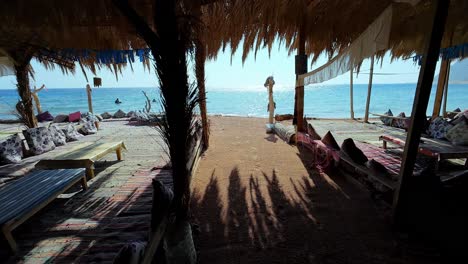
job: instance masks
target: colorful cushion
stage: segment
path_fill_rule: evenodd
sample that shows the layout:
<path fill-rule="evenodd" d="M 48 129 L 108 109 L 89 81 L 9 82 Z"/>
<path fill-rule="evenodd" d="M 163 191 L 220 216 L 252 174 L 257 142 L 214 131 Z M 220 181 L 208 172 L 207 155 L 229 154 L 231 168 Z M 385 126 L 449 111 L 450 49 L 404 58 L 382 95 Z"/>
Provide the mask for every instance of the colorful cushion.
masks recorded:
<path fill-rule="evenodd" d="M 71 122 L 76 122 L 80 120 L 81 118 L 81 114 L 78 110 L 78 112 L 70 113 L 68 117 L 70 123 Z"/>
<path fill-rule="evenodd" d="M 341 151 L 348 155 L 352 160 L 358 164 L 363 165 L 368 161 L 368 159 L 364 153 L 356 146 L 353 140 L 354 139 L 349 138 L 345 139 L 341 147 Z"/>
<path fill-rule="evenodd" d="M 52 139 L 51 133 L 47 127 L 40 127 L 36 128 L 31 128 L 24 131 L 23 132 L 27 142 L 33 155 L 38 155 L 55 149 L 55 145 Z"/>
<path fill-rule="evenodd" d="M 468 124 L 465 122 L 460 122 L 460 123 L 454 126 L 454 127 L 447 131 L 446 136 L 447 139 L 454 145 L 464 146 L 468 146 Z"/>
<path fill-rule="evenodd" d="M 321 139 L 322 142 L 329 147 L 330 147 L 336 150 L 340 150 L 340 148 L 338 144 L 333 136 L 329 130 L 326 135 Z"/>
<path fill-rule="evenodd" d="M 454 126 L 449 123 L 449 122 L 445 120 L 441 117 L 436 117 L 430 124 L 427 133 L 429 136 L 438 139 L 444 139 L 448 130 Z"/>
<path fill-rule="evenodd" d="M 393 118 L 385 117 L 380 117 L 380 119 L 384 125 L 391 126 L 393 122 Z M 393 114 L 391 110 L 389 109 L 388 111 L 383 114 L 384 115 L 389 116 L 393 116 Z"/>
<path fill-rule="evenodd" d="M 94 121 L 87 121 L 83 122 L 84 119 L 83 119 L 79 121 L 81 122 L 79 123 L 83 123 L 83 126 L 81 127 L 79 132 L 85 135 L 93 134 L 97 133 L 97 129 Z"/>
<path fill-rule="evenodd" d="M 55 125 L 51 125 L 49 128 L 52 138 L 53 141 L 56 146 L 61 146 L 66 144 L 66 136 L 64 132 Z"/>
<path fill-rule="evenodd" d="M 38 121 L 41 122 L 49 121 L 53 121 L 54 119 L 54 117 L 47 111 L 45 112 L 44 112 L 36 116 Z"/>
<path fill-rule="evenodd" d="M 0 142 L 0 162 L 5 163 L 16 163 L 20 162 L 23 156 L 23 151 L 21 141 L 22 141 L 19 135 L 15 133 L 15 135 L 10 136 Z"/>
<path fill-rule="evenodd" d="M 66 137 L 66 141 L 68 142 L 75 141 L 79 140 L 79 138 L 83 137 L 81 134 L 76 131 L 75 127 L 71 124 L 70 124 L 66 126 L 68 127 L 63 128 L 62 130 L 64 133 Z"/>

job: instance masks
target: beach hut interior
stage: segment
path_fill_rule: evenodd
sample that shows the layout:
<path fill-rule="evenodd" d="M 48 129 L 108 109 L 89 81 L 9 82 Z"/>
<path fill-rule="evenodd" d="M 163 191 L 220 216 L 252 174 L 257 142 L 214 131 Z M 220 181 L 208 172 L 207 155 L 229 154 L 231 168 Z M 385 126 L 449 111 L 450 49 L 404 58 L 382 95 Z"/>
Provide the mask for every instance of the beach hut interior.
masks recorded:
<path fill-rule="evenodd" d="M 450 262 L 465 254 L 467 209 L 465 203 L 468 181 L 468 82 L 452 82 L 451 72 L 468 54 L 468 0 L 443 0 L 114 0 L 90 1 L 8 0 L 0 3 L 0 103 L 9 105 L 9 113 L 0 113 L 0 258 L 7 263 L 426 263 Z M 242 65 L 263 57 L 267 60 L 282 51 L 291 67 L 276 66 L 281 75 L 264 71 L 260 62 L 252 74 L 262 87 L 250 92 L 211 89 L 210 80 L 221 74 L 229 82 L 248 78 L 209 65 L 238 58 Z M 404 60 L 416 69 L 413 84 L 379 84 L 380 76 L 392 77 L 397 73 L 379 72 L 382 65 Z M 83 80 L 79 87 L 67 86 L 54 77 L 41 85 L 42 68 L 52 74 Z M 335 103 L 340 115 L 335 118 L 317 116 L 310 109 L 326 108 Z M 135 83 L 135 88 L 108 88 L 110 81 Z M 342 75 L 347 84 L 325 86 L 328 82 Z M 389 107 L 408 109 L 394 117 Z M 289 76 L 292 82 L 283 86 L 283 75 Z M 14 75 L 14 83 L 1 81 Z M 139 87 L 145 80 L 151 87 Z M 228 112 L 237 107 L 243 113 Z M 218 115 L 217 105 L 226 115 Z M 454 111 L 446 110 L 459 103 Z"/>

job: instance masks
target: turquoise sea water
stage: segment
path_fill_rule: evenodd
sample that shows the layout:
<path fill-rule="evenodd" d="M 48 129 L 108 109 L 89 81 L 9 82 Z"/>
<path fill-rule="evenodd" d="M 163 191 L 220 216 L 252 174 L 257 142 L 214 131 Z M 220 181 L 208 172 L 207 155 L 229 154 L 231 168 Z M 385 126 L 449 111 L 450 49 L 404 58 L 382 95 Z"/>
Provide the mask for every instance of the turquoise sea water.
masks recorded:
<path fill-rule="evenodd" d="M 267 94 L 266 89 L 244 91 L 208 91 L 207 96 L 207 106 L 209 114 L 215 114 L 244 116 L 267 117 Z M 349 85 L 329 85 L 325 86 L 310 86 L 305 88 L 305 104 L 304 109 L 305 115 L 309 117 L 340 118 L 346 118 L 350 116 L 349 91 Z M 108 112 L 113 113 L 119 109 L 127 112 L 133 110 L 140 110 L 144 107 L 145 99 L 141 91 L 146 91 L 151 99 L 158 99 L 158 88 L 98 88 L 93 90 L 93 106 L 96 113 Z M 370 112 L 382 113 L 390 108 L 395 115 L 403 111 L 409 115 L 413 101 L 416 84 L 375 84 L 372 89 Z M 54 115 L 62 113 L 66 114 L 76 111 L 87 111 L 87 96 L 84 88 L 75 89 L 50 89 L 40 92 L 39 96 L 44 111 L 48 110 Z M 449 89 L 447 110 L 452 110 L 458 107 L 462 109 L 468 108 L 468 85 L 462 84 L 450 84 Z M 274 98 L 277 106 L 276 113 L 284 114 L 293 113 L 294 105 L 294 90 L 286 90 L 274 91 Z M 19 98 L 15 90 L 0 90 L 0 119 L 7 119 L 15 117 L 10 114 Z M 363 84 L 354 86 L 354 109 L 356 117 L 362 117 L 364 113 L 367 90 L 367 85 Z M 433 86 L 428 112 L 431 114 L 435 91 Z M 153 111 L 160 111 L 158 103 L 153 103 Z M 119 105 L 114 104 L 116 98 L 120 99 L 123 103 Z"/>

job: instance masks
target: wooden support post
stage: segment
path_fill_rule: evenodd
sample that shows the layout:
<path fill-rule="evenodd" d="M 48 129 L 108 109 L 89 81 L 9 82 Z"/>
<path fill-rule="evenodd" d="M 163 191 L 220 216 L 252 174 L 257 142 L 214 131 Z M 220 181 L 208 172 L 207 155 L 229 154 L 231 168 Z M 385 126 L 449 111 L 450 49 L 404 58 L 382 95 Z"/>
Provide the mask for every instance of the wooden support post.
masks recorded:
<path fill-rule="evenodd" d="M 86 175 L 82 177 L 80 181 L 81 181 L 81 183 L 83 190 L 87 190 L 88 188 L 87 180 Z"/>
<path fill-rule="evenodd" d="M 11 251 L 15 254 L 17 253 L 18 248 L 16 242 L 13 237 L 11 233 L 12 231 L 12 227 L 11 229 L 10 225 L 7 224 L 3 226 L 2 231 L 6 240 L 8 243 Z"/>
<path fill-rule="evenodd" d="M 93 179 L 95 175 L 94 172 L 94 167 L 90 168 L 86 168 L 86 177 L 90 178 L 88 179 Z"/>
<path fill-rule="evenodd" d="M 269 105 L 269 124 L 273 124 L 274 122 L 274 113 L 275 105 L 273 97 L 273 83 L 270 82 L 268 85 Z"/>
<path fill-rule="evenodd" d="M 117 148 L 116 151 L 117 160 L 120 161 L 122 160 L 122 148 Z"/>
<path fill-rule="evenodd" d="M 87 96 L 88 102 L 88 106 L 89 112 L 93 113 L 94 114 L 93 110 L 92 101 L 92 90 L 89 84 L 87 84 L 86 87 Z"/>
<path fill-rule="evenodd" d="M 350 111 L 351 119 L 355 119 L 354 114 L 353 96 L 353 68 L 351 68 L 350 73 Z"/>
<path fill-rule="evenodd" d="M 447 117 L 447 104 L 448 90 L 448 86 L 450 74 L 450 69 L 451 67 L 450 62 L 447 67 L 448 68 L 447 71 L 448 72 L 447 75 L 445 82 L 444 94 L 443 105 L 443 117 Z"/>
<path fill-rule="evenodd" d="M 367 124 L 369 117 L 369 110 L 371 94 L 373 77 L 374 61 L 374 56 L 372 56 L 371 59 L 370 70 L 369 77 L 368 92 L 367 96 L 365 113 L 364 122 L 366 122 Z"/>
<path fill-rule="evenodd" d="M 296 86 L 295 91 L 295 107 L 293 124 L 297 125 L 297 131 L 301 132 L 305 132 L 304 121 L 304 86 Z M 298 40 L 298 52 L 295 58 L 295 63 L 296 81 L 298 80 L 298 76 L 302 74 L 307 73 L 307 56 L 305 53 L 305 35 L 304 28 L 301 28 L 299 33 Z"/>
<path fill-rule="evenodd" d="M 433 109 L 432 118 L 433 119 L 439 116 L 440 116 L 440 112 L 443 96 L 443 95 L 445 88 L 446 81 L 448 74 L 448 65 L 450 64 L 450 60 L 442 60 L 440 68 L 437 87 L 436 96 L 434 101 L 434 105 Z"/>
<path fill-rule="evenodd" d="M 413 172 L 421 135 L 426 119 L 426 112 L 429 100 L 435 70 L 445 26 L 450 1 L 442 0 L 434 0 L 429 30 L 426 35 L 425 48 L 424 48 L 422 65 L 420 70 L 418 82 L 415 95 L 411 117 L 411 121 L 405 145 L 397 188 L 394 194 L 393 205 L 393 221 L 394 225 L 397 230 L 403 230 L 408 227 L 409 197 L 411 192 L 409 178 L 413 176 Z"/>

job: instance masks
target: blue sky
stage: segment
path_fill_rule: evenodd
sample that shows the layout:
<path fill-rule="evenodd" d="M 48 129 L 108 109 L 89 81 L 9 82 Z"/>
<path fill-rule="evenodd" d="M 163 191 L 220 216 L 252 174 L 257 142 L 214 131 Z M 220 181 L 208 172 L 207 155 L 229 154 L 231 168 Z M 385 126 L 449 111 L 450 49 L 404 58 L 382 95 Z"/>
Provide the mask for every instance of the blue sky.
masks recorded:
<path fill-rule="evenodd" d="M 295 83 L 294 66 L 294 55 L 290 56 L 284 48 L 275 45 L 269 57 L 266 49 L 260 50 L 255 59 L 252 52 L 243 66 L 241 59 L 241 51 L 237 52 L 232 59 L 230 53 L 220 53 L 215 61 L 207 61 L 206 66 L 206 85 L 208 91 L 212 90 L 233 89 L 239 90 L 252 89 L 263 89 L 263 83 L 268 75 L 273 75 L 276 82 L 275 89 L 292 89 Z M 119 88 L 126 87 L 152 87 L 157 86 L 157 80 L 153 69 L 149 72 L 144 70 L 142 64 L 135 62 L 133 73 L 128 66 L 117 81 L 114 74 L 106 70 L 99 72 L 97 76 L 102 78 L 103 87 Z M 375 64 L 375 73 L 398 73 L 394 75 L 374 75 L 374 83 L 417 83 L 419 67 L 410 60 L 405 61 L 401 60 L 390 62 L 390 57 L 386 56 L 381 64 Z M 31 80 L 31 86 L 44 84 L 49 88 L 78 88 L 85 87 L 86 80 L 78 67 L 74 75 L 65 75 L 58 69 L 49 71 L 33 60 L 32 65 L 35 71 L 35 80 Z M 354 83 L 367 83 L 368 79 L 369 61 L 364 61 L 361 69 L 362 73 L 355 77 Z M 16 81 L 14 76 L 0 77 L 0 89 L 15 89 Z M 349 72 L 328 81 L 322 84 L 349 84 Z M 312 68 L 318 67 L 327 62 L 323 55 Z M 88 72 L 88 77 L 93 78 L 92 74 Z M 190 65 L 189 72 L 193 70 Z M 309 63 L 309 71 L 311 70 Z"/>

